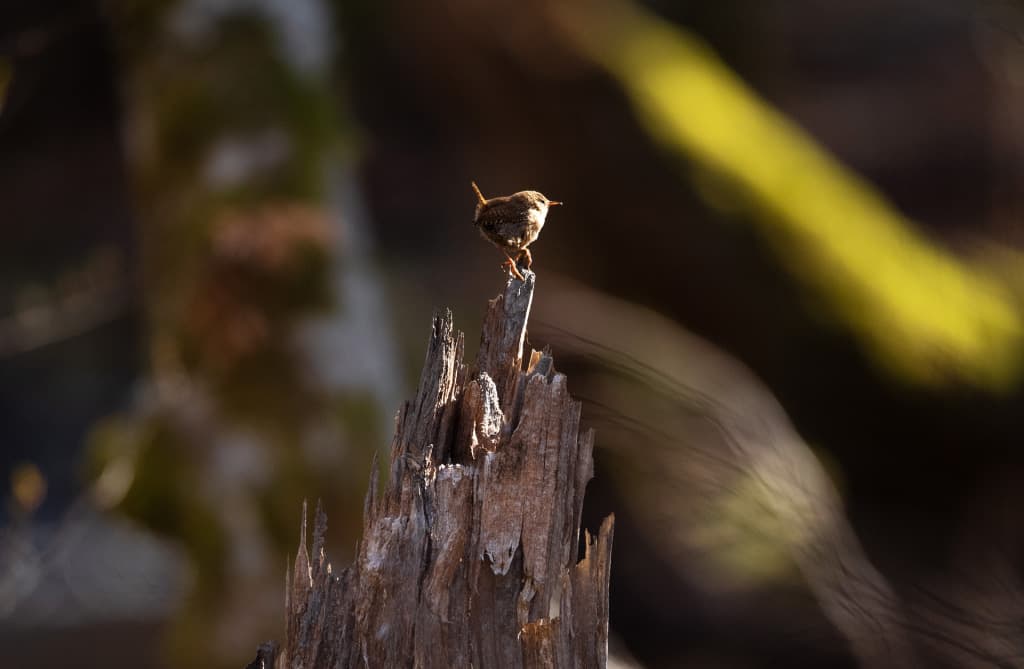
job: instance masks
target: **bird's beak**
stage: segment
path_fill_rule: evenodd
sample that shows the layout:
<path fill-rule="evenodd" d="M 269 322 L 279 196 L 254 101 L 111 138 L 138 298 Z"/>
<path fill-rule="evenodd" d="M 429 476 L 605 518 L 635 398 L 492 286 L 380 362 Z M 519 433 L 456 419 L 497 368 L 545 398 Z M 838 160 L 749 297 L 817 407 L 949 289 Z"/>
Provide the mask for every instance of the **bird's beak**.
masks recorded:
<path fill-rule="evenodd" d="M 549 207 L 552 206 L 563 205 L 563 202 L 559 201 L 548 201 L 548 203 L 547 203 Z"/>

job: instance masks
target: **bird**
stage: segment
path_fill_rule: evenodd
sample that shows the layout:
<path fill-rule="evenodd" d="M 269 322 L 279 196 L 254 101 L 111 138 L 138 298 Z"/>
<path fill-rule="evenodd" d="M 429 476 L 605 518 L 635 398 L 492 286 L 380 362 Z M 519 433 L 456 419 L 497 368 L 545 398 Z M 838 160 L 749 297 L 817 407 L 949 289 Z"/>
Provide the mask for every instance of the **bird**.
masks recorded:
<path fill-rule="evenodd" d="M 511 195 L 491 198 L 485 198 L 475 182 L 470 183 L 478 199 L 473 222 L 483 237 L 499 248 L 507 257 L 502 267 L 508 267 L 511 274 L 520 280 L 525 280 L 518 267 L 519 260 L 525 257 L 527 270 L 532 264 L 532 258 L 528 246 L 536 240 L 545 222 L 549 207 L 564 204 L 560 202 L 551 200 L 538 191 L 528 190 L 517 192 Z"/>

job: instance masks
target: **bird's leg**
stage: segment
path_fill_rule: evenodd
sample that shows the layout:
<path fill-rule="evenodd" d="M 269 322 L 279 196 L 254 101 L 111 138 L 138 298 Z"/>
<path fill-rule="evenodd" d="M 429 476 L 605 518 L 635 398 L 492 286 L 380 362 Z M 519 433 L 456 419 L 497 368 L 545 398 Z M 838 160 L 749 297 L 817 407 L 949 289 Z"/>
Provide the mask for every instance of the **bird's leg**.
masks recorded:
<path fill-rule="evenodd" d="M 532 265 L 532 256 L 528 248 L 523 248 L 520 252 L 519 256 L 517 256 L 517 261 L 524 257 L 526 261 L 525 268 L 529 270 Z"/>
<path fill-rule="evenodd" d="M 525 281 L 525 279 L 518 269 L 517 264 L 515 259 L 511 256 L 506 253 L 506 261 L 503 263 L 503 267 L 507 266 L 510 273 L 521 281 Z"/>

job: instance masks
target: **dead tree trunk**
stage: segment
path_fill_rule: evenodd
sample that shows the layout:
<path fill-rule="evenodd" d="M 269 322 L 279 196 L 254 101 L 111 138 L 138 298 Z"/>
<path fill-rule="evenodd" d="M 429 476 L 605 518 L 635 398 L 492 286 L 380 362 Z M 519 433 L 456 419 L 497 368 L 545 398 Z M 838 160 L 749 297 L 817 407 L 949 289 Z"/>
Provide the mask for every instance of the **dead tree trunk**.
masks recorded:
<path fill-rule="evenodd" d="M 476 363 L 470 371 L 463 363 L 463 333 L 454 331 L 450 311 L 436 316 L 416 397 L 399 409 L 386 488 L 378 494 L 376 461 L 364 508 L 364 533 L 354 564 L 335 573 L 323 552 L 327 518 L 318 507 L 313 530 L 312 559 L 307 553 L 305 507 L 299 550 L 286 586 L 286 642 L 280 653 L 268 643 L 251 666 L 287 668 L 396 667 L 605 667 L 607 656 L 608 594 L 613 518 L 606 518 L 595 541 L 587 533 L 584 558 L 578 562 L 580 518 L 585 486 L 592 476 L 593 431 L 579 435 L 580 404 L 569 396 L 565 375 L 555 372 L 550 354 L 533 351 L 525 372 L 522 367 L 523 344 L 536 276 L 526 271 L 525 282 L 510 278 L 504 293 L 489 303 Z"/>

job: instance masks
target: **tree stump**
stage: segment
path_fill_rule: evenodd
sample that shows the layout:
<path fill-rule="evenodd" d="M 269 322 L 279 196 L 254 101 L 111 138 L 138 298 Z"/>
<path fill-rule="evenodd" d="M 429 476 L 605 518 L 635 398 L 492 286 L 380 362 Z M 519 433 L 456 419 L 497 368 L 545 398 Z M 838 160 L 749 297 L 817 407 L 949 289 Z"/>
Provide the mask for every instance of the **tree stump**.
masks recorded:
<path fill-rule="evenodd" d="M 335 573 L 323 551 L 327 517 L 318 506 L 313 528 L 312 557 L 307 553 L 305 504 L 298 552 L 286 585 L 286 640 L 282 650 L 265 643 L 251 666 L 287 668 L 394 667 L 605 667 L 607 659 L 608 597 L 613 517 L 604 520 L 596 540 L 586 533 L 584 557 L 579 562 L 579 527 L 585 487 L 593 472 L 593 431 L 579 434 L 580 404 L 570 397 L 565 376 L 555 371 L 550 353 L 533 351 L 523 371 L 523 346 L 536 275 L 524 271 L 524 281 L 510 278 L 503 293 L 489 303 L 476 362 L 470 371 L 463 362 L 464 335 L 454 330 L 450 311 L 435 316 L 418 392 L 398 412 L 386 488 L 379 493 L 376 459 L 364 507 L 364 535 L 354 564 Z"/>

